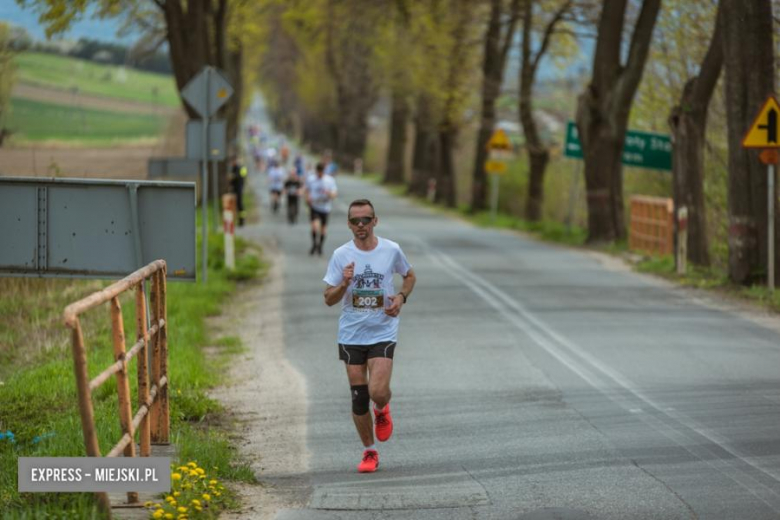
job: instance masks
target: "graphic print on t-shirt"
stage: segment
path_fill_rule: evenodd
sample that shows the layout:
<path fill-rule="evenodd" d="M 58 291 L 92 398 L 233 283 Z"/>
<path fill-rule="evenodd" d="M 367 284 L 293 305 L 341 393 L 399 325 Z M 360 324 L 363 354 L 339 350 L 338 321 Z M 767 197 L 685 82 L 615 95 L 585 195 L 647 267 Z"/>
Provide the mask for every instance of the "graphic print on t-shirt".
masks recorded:
<path fill-rule="evenodd" d="M 370 265 L 367 263 L 362 274 L 355 275 L 354 280 L 354 287 L 352 293 L 352 303 L 355 310 L 366 312 L 383 309 L 384 305 L 384 293 L 382 289 L 383 274 L 373 272 Z"/>

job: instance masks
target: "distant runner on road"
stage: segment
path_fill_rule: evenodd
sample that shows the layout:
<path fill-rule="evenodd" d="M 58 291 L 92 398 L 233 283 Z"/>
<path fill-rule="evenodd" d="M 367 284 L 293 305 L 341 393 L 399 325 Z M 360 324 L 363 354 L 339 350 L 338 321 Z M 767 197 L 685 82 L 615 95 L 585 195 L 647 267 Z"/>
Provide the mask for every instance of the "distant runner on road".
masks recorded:
<path fill-rule="evenodd" d="M 328 217 L 332 209 L 332 200 L 337 196 L 337 186 L 335 180 L 331 177 L 324 174 L 325 167 L 323 163 L 317 163 L 314 174 L 306 179 L 306 200 L 310 210 L 312 245 L 309 255 L 313 255 L 317 252 L 321 257 L 322 253 L 322 247 L 326 237 Z"/>
<path fill-rule="evenodd" d="M 287 196 L 287 216 L 289 224 L 295 224 L 297 221 L 298 213 L 299 199 L 302 183 L 295 169 L 291 169 L 285 182 L 284 189 Z"/>
<path fill-rule="evenodd" d="M 390 412 L 392 362 L 396 345 L 400 311 L 414 288 L 416 277 L 398 243 L 373 235 L 378 221 L 372 203 L 366 199 L 352 201 L 348 210 L 348 225 L 355 238 L 335 250 L 330 260 L 324 280 L 327 285 L 324 294 L 325 302 L 329 307 L 341 302 L 338 339 L 339 359 L 344 360 L 351 390 L 353 420 L 364 447 L 362 459 L 357 468 L 360 473 L 375 472 L 379 465 L 379 457 L 374 441 L 374 434 L 379 442 L 387 441 L 393 433 L 393 423 Z M 401 292 L 395 292 L 392 278 L 396 272 L 403 277 Z M 374 421 L 369 413 L 369 400 L 374 402 Z"/>
<path fill-rule="evenodd" d="M 285 176 L 286 178 L 285 169 L 275 160 L 271 162 L 271 166 L 268 171 L 268 186 L 270 194 L 273 213 L 277 213 L 280 205 L 280 198 L 284 188 Z"/>

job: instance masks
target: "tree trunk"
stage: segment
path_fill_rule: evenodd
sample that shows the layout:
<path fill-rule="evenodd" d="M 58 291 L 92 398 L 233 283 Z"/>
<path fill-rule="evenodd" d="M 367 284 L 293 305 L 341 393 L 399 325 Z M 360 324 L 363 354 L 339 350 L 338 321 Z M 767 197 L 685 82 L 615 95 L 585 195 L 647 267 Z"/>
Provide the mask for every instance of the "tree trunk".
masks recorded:
<path fill-rule="evenodd" d="M 617 140 L 605 131 L 600 137 L 594 137 L 590 146 L 584 152 L 586 195 L 588 211 L 588 243 L 612 242 L 626 235 L 622 216 L 622 200 L 615 200 L 615 186 L 613 177 L 622 178 L 621 152 L 623 147 L 623 139 Z M 616 219 L 616 211 L 620 211 L 620 215 Z"/>
<path fill-rule="evenodd" d="M 699 76 L 693 78 L 686 83 L 679 104 L 672 109 L 669 120 L 672 133 L 673 150 L 672 163 L 673 194 L 675 211 L 684 206 L 688 212 L 687 245 L 687 258 L 691 263 L 709 267 L 710 261 L 704 192 L 704 147 L 706 140 L 706 127 L 708 107 L 723 65 L 722 16 L 723 11 L 721 2 L 716 19 L 715 29 L 707 52 L 701 66 Z M 678 223 L 675 215 L 675 237 L 678 237 Z"/>
<path fill-rule="evenodd" d="M 433 116 L 430 101 L 426 96 L 422 95 L 417 99 L 417 111 L 415 121 L 415 136 L 412 165 L 412 179 L 409 186 L 408 193 L 421 197 L 426 196 L 429 181 L 434 178 L 434 173 L 437 169 L 436 164 L 438 156 L 438 148 L 433 127 Z"/>
<path fill-rule="evenodd" d="M 660 6 L 660 0 L 644 0 L 632 35 L 626 65 L 622 64 L 620 59 L 626 6 L 626 0 L 604 0 L 598 28 L 598 34 L 591 82 L 578 100 L 577 125 L 583 148 L 587 194 L 589 232 L 587 241 L 591 243 L 610 242 L 625 237 L 625 229 L 622 188 L 622 172 L 621 157 L 631 104 L 640 81 L 649 50 L 652 33 Z"/>
<path fill-rule="evenodd" d="M 457 128 L 445 122 L 439 130 L 439 161 L 437 173 L 437 188 L 435 201 L 438 203 L 443 203 L 448 207 L 455 207 L 457 202 L 456 196 L 454 152 L 458 132 Z"/>
<path fill-rule="evenodd" d="M 528 190 L 525 211 L 525 219 L 534 222 L 541 220 L 544 197 L 544 176 L 549 159 L 549 151 L 544 148 L 533 148 L 529 145 L 527 148 L 530 168 Z"/>
<path fill-rule="evenodd" d="M 530 54 L 526 55 L 526 46 L 530 39 L 530 13 L 526 12 L 523 40 L 524 54 L 520 75 L 519 114 L 524 133 L 530 169 L 525 210 L 525 219 L 533 222 L 540 220 L 542 216 L 544 175 L 549 158 L 549 152 L 541 140 L 532 111 L 532 86 L 534 81 L 535 69 L 531 63 Z"/>
<path fill-rule="evenodd" d="M 744 149 L 741 145 L 743 137 L 768 95 L 774 91 L 774 75 L 772 9 L 770 0 L 753 0 L 746 2 L 739 0 L 724 0 L 723 30 L 726 89 L 726 103 L 729 151 L 729 275 L 732 281 L 747 284 L 763 279 L 767 273 L 768 229 L 767 168 L 760 163 L 755 150 Z M 779 222 L 777 204 L 774 216 L 776 230 Z M 779 242 L 775 233 L 775 251 Z M 778 264 L 776 256 L 775 269 L 776 274 Z"/>
<path fill-rule="evenodd" d="M 532 98 L 536 72 L 540 61 L 547 49 L 555 27 L 571 6 L 571 1 L 564 2 L 548 24 L 536 55 L 531 52 L 531 46 L 533 22 L 533 0 L 525 0 L 523 6 L 523 24 L 521 50 L 521 64 L 519 74 L 519 117 L 523 127 L 529 161 L 529 179 L 525 210 L 525 219 L 533 222 L 541 220 L 544 197 L 544 177 L 549 158 L 549 151 L 540 138 L 533 112 Z"/>
<path fill-rule="evenodd" d="M 391 184 L 404 184 L 406 177 L 406 165 L 407 127 L 410 111 L 408 102 L 405 96 L 394 92 L 392 99 L 392 112 L 390 126 L 390 140 L 388 148 L 386 168 L 384 182 Z"/>

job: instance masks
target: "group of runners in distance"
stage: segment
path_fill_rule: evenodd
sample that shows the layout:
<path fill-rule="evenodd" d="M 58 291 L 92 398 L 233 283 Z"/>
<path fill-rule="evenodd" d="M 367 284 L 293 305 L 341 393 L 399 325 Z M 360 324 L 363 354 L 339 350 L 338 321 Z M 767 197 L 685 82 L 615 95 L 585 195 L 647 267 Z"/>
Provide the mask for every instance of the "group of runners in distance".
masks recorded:
<path fill-rule="evenodd" d="M 347 224 L 354 238 L 339 247 L 332 254 L 323 280 L 325 284 L 324 299 L 328 306 L 341 305 L 337 343 L 339 359 L 344 362 L 350 387 L 352 418 L 363 448 L 357 471 L 371 474 L 379 468 L 379 454 L 375 443 L 389 440 L 393 432 L 393 422 L 390 411 L 391 390 L 390 385 L 401 310 L 416 285 L 416 276 L 400 246 L 394 242 L 373 234 L 378 220 L 373 204 L 367 198 L 351 201 L 347 214 Z M 312 244 L 308 254 L 321 256 L 333 200 L 337 194 L 335 162 L 327 151 L 311 172 L 307 172 L 302 156 L 296 155 L 289 168 L 289 150 L 284 144 L 278 152 L 270 147 L 258 161 L 258 171 L 265 165 L 272 212 L 279 213 L 281 195 L 287 195 L 287 216 L 289 224 L 295 224 L 298 212 L 298 198 L 303 195 L 310 210 Z M 393 274 L 399 274 L 403 280 L 401 290 L 395 292 Z"/>
<path fill-rule="evenodd" d="M 302 155 L 296 154 L 291 162 L 289 147 L 284 143 L 278 151 L 273 147 L 269 147 L 256 163 L 259 170 L 265 169 L 272 213 L 277 214 L 282 206 L 282 197 L 286 195 L 287 220 L 291 225 L 297 223 L 300 205 L 299 200 L 304 197 L 310 213 L 312 243 L 308 254 L 322 256 L 323 252 L 322 248 L 327 234 L 328 217 L 332 210 L 332 202 L 338 193 L 335 178 L 337 167 L 330 152 L 326 151 L 319 162 L 315 164 L 313 169 L 308 169 Z"/>

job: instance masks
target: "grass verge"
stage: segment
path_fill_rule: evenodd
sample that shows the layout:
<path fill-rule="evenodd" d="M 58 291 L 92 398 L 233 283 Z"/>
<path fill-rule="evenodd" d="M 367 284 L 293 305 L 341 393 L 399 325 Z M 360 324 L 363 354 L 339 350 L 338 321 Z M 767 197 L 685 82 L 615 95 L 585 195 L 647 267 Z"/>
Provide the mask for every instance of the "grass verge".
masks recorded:
<path fill-rule="evenodd" d="M 17 493 L 16 465 L 18 457 L 85 456 L 67 328 L 60 323 L 63 306 L 109 284 L 95 281 L 13 279 L 0 279 L 0 288 L 4 296 L 0 314 L 0 338 L 4 339 L 0 353 L 9 364 L 0 373 L 0 508 L 3 518 L 100 518 L 93 495 L 88 493 Z M 203 488 L 195 488 L 201 495 L 188 501 L 189 518 L 213 518 L 221 509 L 232 505 L 231 493 L 222 484 L 225 480 L 255 481 L 249 466 L 238 460 L 225 431 L 219 427 L 220 404 L 207 396 L 206 390 L 219 384 L 227 358 L 242 349 L 238 337 L 210 338 L 205 323 L 207 317 L 219 314 L 221 305 L 235 289 L 236 280 L 262 275 L 266 268 L 258 249 L 241 240 L 237 240 L 237 270 L 229 274 L 222 266 L 222 236 L 210 235 L 208 283 L 168 283 L 168 318 L 171 437 L 177 449 L 177 465 L 203 470 Z M 87 312 L 82 323 L 88 354 L 89 377 L 94 377 L 113 361 L 109 315 L 105 305 Z M 111 379 L 92 393 L 100 452 L 105 453 L 120 439 L 115 380 Z M 134 341 L 135 319 L 133 293 L 127 293 L 121 299 L 128 348 Z M 22 353 L 37 338 L 45 338 L 45 344 L 26 354 Z M 216 344 L 219 348 L 208 357 L 203 347 Z M 135 378 L 131 377 L 131 391 L 137 396 Z M 39 326 L 47 331 L 37 337 Z M 192 500 L 200 501 L 198 512 Z M 55 302 L 45 303 L 52 294 Z"/>

